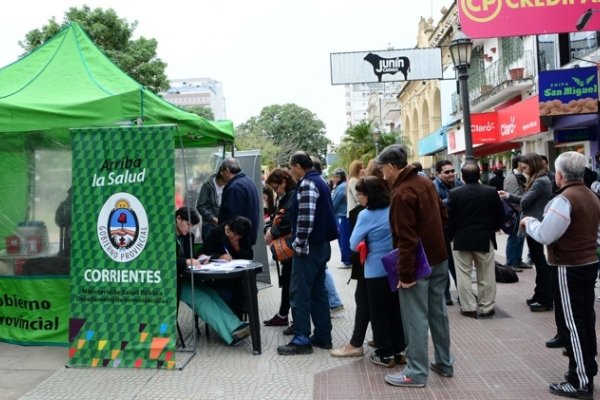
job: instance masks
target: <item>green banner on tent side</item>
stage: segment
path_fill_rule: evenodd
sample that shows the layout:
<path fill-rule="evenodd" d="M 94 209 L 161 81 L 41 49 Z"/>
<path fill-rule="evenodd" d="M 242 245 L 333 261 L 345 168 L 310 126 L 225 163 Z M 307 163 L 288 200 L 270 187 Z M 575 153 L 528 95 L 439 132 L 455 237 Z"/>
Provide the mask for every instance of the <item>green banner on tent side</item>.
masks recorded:
<path fill-rule="evenodd" d="M 0 340 L 16 344 L 31 345 L 54 345 L 65 346 L 67 342 L 67 332 L 69 317 L 69 277 L 37 277 L 7 276 L 0 279 Z M 39 287 L 45 288 L 40 292 Z"/>
<path fill-rule="evenodd" d="M 72 241 L 71 264 L 71 315 L 69 327 L 69 365 L 91 367 L 160 368 L 171 369 L 175 367 L 176 275 L 173 240 L 174 230 L 174 126 L 151 126 L 145 127 L 72 129 L 73 172 Z"/>

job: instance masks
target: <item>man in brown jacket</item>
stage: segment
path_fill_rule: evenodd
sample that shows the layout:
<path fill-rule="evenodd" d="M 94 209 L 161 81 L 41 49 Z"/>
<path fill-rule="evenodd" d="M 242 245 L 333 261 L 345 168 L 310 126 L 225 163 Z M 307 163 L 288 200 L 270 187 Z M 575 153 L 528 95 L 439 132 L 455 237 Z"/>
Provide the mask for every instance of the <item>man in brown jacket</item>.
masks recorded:
<path fill-rule="evenodd" d="M 432 182 L 428 179 L 418 175 L 415 166 L 407 164 L 407 150 L 401 145 L 394 144 L 387 147 L 380 153 L 376 160 L 392 192 L 390 211 L 390 223 L 394 244 L 398 249 L 399 298 L 403 320 L 404 330 L 408 345 L 406 349 L 407 367 L 400 373 L 386 375 L 385 381 L 391 385 L 405 387 L 424 387 L 428 378 L 428 331 L 430 329 L 435 351 L 435 362 L 429 365 L 430 369 L 442 376 L 450 378 L 453 374 L 453 361 L 450 351 L 450 337 L 447 311 L 444 296 L 445 287 L 448 276 L 447 253 L 444 238 L 442 219 L 444 213 L 441 202 Z M 423 246 L 432 271 L 431 275 L 427 278 L 415 280 L 415 257 L 419 240 Z"/>

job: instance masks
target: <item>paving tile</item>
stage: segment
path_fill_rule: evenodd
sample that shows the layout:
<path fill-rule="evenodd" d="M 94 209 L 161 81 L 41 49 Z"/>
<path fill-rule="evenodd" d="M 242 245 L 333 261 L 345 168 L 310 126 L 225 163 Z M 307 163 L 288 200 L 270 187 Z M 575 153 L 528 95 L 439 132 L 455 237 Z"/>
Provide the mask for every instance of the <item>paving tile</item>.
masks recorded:
<path fill-rule="evenodd" d="M 283 336 L 279 327 L 261 327 L 263 355 L 253 356 L 250 340 L 245 340 L 235 347 L 226 346 L 212 330 L 207 338 L 203 325 L 196 344 L 197 353 L 182 370 L 172 371 L 142 370 L 65 369 L 66 349 L 46 348 L 29 348 L 0 343 L 0 399 L 5 400 L 77 400 L 114 399 L 118 400 L 277 399 L 305 400 L 312 399 L 408 400 L 412 399 L 459 400 L 482 399 L 505 400 L 555 398 L 548 392 L 548 383 L 560 380 L 567 367 L 567 358 L 562 356 L 560 349 L 547 349 L 543 343 L 555 334 L 554 316 L 553 312 L 531 313 L 524 300 L 532 295 L 535 278 L 535 270 L 526 270 L 519 274 L 520 282 L 512 284 L 497 284 L 497 316 L 489 319 L 470 319 L 459 315 L 460 305 L 448 307 L 453 357 L 455 361 L 453 378 L 443 378 L 431 372 L 426 388 L 399 388 L 384 383 L 385 374 L 401 371 L 402 366 L 387 369 L 371 364 L 367 358 L 334 358 L 326 350 L 316 349 L 312 355 L 285 357 L 276 355 L 276 347 L 289 341 L 290 337 Z M 351 271 L 336 268 L 340 254 L 334 242 L 331 269 L 346 310 L 332 318 L 334 347 L 345 345 L 352 333 L 354 314 L 354 281 L 346 285 Z M 271 277 L 276 286 L 260 287 L 259 299 L 261 321 L 270 318 L 278 309 L 280 294 L 273 265 Z M 183 305 L 180 310 L 180 324 L 190 345 L 194 328 L 190 311 Z M 180 363 L 190 357 L 190 353 L 177 352 Z M 499 235 L 499 249 L 504 249 L 506 235 Z M 366 338 L 373 338 L 369 330 Z M 433 356 L 432 343 L 429 356 Z"/>

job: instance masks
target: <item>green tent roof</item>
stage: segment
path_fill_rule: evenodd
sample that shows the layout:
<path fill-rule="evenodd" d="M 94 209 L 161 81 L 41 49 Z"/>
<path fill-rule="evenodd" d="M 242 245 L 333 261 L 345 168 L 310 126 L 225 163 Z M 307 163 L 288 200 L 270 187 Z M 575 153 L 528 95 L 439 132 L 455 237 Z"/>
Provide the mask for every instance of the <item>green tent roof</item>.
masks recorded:
<path fill-rule="evenodd" d="M 22 144 L 26 132 L 47 132 L 53 140 L 63 143 L 69 143 L 69 128 L 107 126 L 118 124 L 128 124 L 141 118 L 144 125 L 165 124 L 177 124 L 185 147 L 196 147 L 220 145 L 234 142 L 233 125 L 231 121 L 209 121 L 195 114 L 184 111 L 172 105 L 145 88 L 122 71 L 101 52 L 77 23 L 71 23 L 42 45 L 21 59 L 0 70 L 0 138 L 4 144 Z"/>

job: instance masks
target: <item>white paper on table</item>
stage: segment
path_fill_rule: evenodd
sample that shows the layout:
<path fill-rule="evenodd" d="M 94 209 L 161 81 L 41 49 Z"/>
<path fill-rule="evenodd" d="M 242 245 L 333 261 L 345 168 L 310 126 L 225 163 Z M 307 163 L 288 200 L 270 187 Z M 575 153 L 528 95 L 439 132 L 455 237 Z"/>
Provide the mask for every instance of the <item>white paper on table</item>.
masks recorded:
<path fill-rule="evenodd" d="M 237 259 L 239 260 L 234 260 L 226 262 L 213 262 L 205 264 L 198 266 L 194 266 L 194 271 L 218 271 L 229 272 L 235 270 L 236 268 L 240 268 L 249 265 L 253 260 L 243 260 Z"/>

